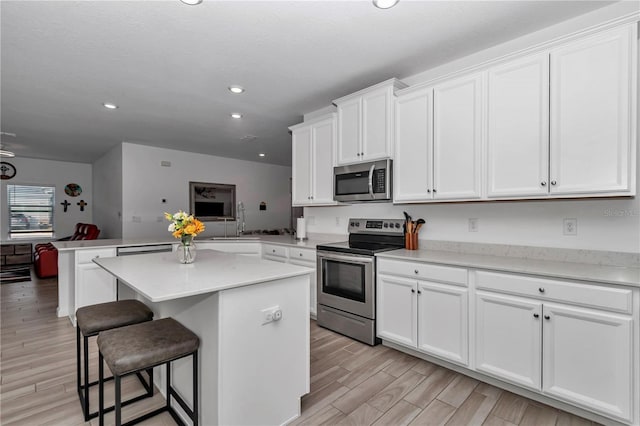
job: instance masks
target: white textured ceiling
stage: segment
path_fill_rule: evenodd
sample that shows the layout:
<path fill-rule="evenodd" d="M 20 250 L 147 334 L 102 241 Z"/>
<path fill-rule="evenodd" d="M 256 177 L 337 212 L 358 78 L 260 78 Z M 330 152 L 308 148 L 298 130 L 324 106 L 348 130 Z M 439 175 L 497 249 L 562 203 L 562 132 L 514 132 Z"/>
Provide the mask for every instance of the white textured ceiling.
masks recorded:
<path fill-rule="evenodd" d="M 611 3 L 594 1 L 401 1 L 393 10 L 378 10 L 368 1 L 206 1 L 198 6 L 187 6 L 178 1 L 4 1 L 0 2 L 1 26 L 1 131 L 16 133 L 16 138 L 3 137 L 2 143 L 20 156 L 91 163 L 122 141 L 285 165 L 290 165 L 290 138 L 286 127 L 302 121 L 302 114 L 328 106 L 332 100 L 392 77 L 405 77 Z M 242 95 L 231 95 L 226 88 L 231 84 L 240 84 L 248 90 Z M 101 106 L 105 100 L 121 106 L 113 112 Z M 230 112 L 240 112 L 245 116 L 239 121 L 229 117 Z M 258 137 L 253 141 L 240 140 L 249 134 Z M 257 157 L 259 151 L 268 154 L 263 160 Z"/>

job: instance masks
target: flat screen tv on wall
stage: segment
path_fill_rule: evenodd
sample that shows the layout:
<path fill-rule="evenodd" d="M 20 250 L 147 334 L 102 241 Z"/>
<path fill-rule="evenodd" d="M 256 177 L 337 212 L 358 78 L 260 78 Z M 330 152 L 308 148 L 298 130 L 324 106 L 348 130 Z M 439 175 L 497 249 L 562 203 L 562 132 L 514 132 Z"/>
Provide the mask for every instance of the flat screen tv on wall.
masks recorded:
<path fill-rule="evenodd" d="M 235 220 L 236 213 L 235 208 L 236 191 L 235 185 L 231 184 L 210 183 L 200 182 L 189 182 L 190 206 L 190 212 L 200 220 L 205 221 L 230 220 Z"/>

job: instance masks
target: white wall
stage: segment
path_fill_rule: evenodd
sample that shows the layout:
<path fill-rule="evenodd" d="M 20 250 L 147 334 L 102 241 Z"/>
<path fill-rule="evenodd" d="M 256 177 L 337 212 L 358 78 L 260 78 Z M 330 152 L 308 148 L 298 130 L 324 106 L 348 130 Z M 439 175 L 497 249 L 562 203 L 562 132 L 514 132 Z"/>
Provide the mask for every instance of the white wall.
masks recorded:
<path fill-rule="evenodd" d="M 94 183 L 93 181 L 94 194 L 96 194 L 94 208 L 94 217 L 96 222 L 102 230 L 100 238 L 122 238 L 122 210 L 123 196 L 122 163 L 122 145 L 117 145 L 94 163 L 93 167 Z"/>
<path fill-rule="evenodd" d="M 289 227 L 290 200 L 289 179 L 291 175 L 291 168 L 287 167 L 152 147 L 128 143 L 122 143 L 122 166 L 123 186 L 122 195 L 123 229 L 122 238 L 141 237 L 166 237 L 171 235 L 167 232 L 168 223 L 163 216 L 163 212 L 189 211 L 189 181 L 232 184 L 236 184 L 236 201 L 244 202 L 246 213 L 246 230 L 282 228 Z M 223 224 L 219 222 L 204 222 L 208 229 L 198 238 L 224 234 Z M 235 235 L 235 223 L 229 223 L 228 228 L 229 235 Z M 259 204 L 262 200 L 267 203 L 267 211 L 259 211 Z M 161 161 L 171 161 L 171 167 L 161 167 Z M 139 218 L 140 222 L 134 222 L 134 217 Z"/>
<path fill-rule="evenodd" d="M 346 233 L 348 217 L 403 218 L 402 211 L 406 211 L 415 218 L 423 217 L 427 222 L 420 232 L 421 246 L 428 247 L 428 240 L 437 240 L 521 245 L 598 250 L 605 250 L 640 253 L 640 197 L 633 199 L 601 199 L 463 203 L 394 205 L 390 203 L 378 204 L 358 204 L 350 206 L 305 208 L 308 232 L 331 233 Z M 638 2 L 623 2 L 492 48 L 413 76 L 399 78 L 412 85 L 481 63 L 519 50 L 617 17 L 638 9 Z M 564 236 L 562 230 L 563 218 L 578 218 L 577 236 Z M 478 218 L 478 232 L 468 232 L 468 218 Z M 640 166 L 640 150 L 638 150 L 638 163 Z M 640 172 L 637 187 L 640 191 Z"/>
<path fill-rule="evenodd" d="M 55 198 L 54 225 L 55 239 L 73 234 L 76 222 L 93 223 L 92 168 L 90 164 L 46 160 L 18 157 L 2 160 L 10 163 L 16 167 L 16 176 L 9 180 L 1 180 L 2 195 L 0 206 L 0 210 L 2 217 L 0 221 L 1 240 L 7 240 L 10 220 L 7 215 L 8 205 L 6 184 L 15 184 L 55 185 Z M 70 183 L 78 183 L 83 190 L 81 195 L 77 197 L 70 197 L 65 194 L 64 187 Z M 81 199 L 88 203 L 83 213 L 77 204 Z M 65 200 L 70 203 L 66 213 L 60 203 Z"/>

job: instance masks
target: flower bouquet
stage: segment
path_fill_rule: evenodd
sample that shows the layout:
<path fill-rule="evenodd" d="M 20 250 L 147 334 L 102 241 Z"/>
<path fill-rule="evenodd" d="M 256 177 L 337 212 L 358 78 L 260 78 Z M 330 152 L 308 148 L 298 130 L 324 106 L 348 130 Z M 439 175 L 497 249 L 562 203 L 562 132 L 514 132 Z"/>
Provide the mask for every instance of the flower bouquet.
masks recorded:
<path fill-rule="evenodd" d="M 164 213 L 166 219 L 171 222 L 167 230 L 176 238 L 180 238 L 181 242 L 177 250 L 177 253 L 180 263 L 191 263 L 195 260 L 196 252 L 195 244 L 193 242 L 194 237 L 203 232 L 205 228 L 204 224 L 193 216 L 188 214 L 183 211 L 178 211 L 176 214 Z"/>

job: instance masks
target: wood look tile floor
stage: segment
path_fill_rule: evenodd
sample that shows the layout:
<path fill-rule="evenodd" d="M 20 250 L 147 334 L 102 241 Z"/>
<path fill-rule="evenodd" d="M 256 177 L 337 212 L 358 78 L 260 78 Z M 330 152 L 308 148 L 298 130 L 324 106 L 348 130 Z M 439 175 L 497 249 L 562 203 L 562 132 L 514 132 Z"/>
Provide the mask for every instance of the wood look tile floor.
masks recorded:
<path fill-rule="evenodd" d="M 484 425 L 489 426 L 528 425 L 547 425 L 568 426 L 593 425 L 590 421 L 519 396 L 384 346 L 370 347 L 320 327 L 311 321 L 311 393 L 302 398 L 302 415 L 290 425 Z M 83 419 L 76 391 L 75 331 L 67 318 L 56 318 L 57 284 L 55 279 L 39 280 L 35 277 L 33 281 L 1 285 L 0 394 L 0 424 L 4 426 L 17 425 L 98 425 L 97 418 L 86 424 Z M 158 391 L 154 397 L 123 408 L 123 421 L 160 407 L 165 402 Z M 124 398 L 142 392 L 142 386 L 132 377 L 123 383 Z M 170 425 L 175 424 L 167 413 L 142 423 L 146 425 Z M 91 371 L 97 372 L 97 351 L 93 341 L 90 355 Z M 97 407 L 97 394 L 92 392 L 92 407 Z M 114 423 L 111 413 L 107 418 L 107 424 Z M 106 395 L 112 395 L 112 388 L 107 386 Z"/>

